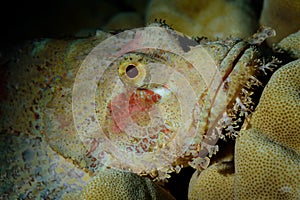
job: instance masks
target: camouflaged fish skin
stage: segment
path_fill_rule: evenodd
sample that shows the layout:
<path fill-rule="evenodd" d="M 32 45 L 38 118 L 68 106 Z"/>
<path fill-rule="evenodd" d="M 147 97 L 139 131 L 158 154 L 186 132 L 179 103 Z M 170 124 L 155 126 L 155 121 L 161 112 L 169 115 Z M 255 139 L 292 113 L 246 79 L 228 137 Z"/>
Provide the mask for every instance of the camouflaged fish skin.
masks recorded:
<path fill-rule="evenodd" d="M 108 52 L 115 50 L 111 45 L 106 48 L 108 54 L 120 55 L 111 66 L 101 66 L 107 69 L 95 93 L 95 109 L 97 119 L 103 128 L 105 136 L 121 151 L 137 155 L 134 163 L 127 163 L 125 159 L 127 155 L 114 155 L 111 149 L 109 157 L 102 156 L 108 152 L 102 151 L 103 140 L 97 136 L 82 139 L 74 122 L 72 93 L 76 77 L 86 58 L 94 48 L 106 39 L 113 36 L 99 32 L 97 36 L 85 39 L 59 40 L 46 39 L 28 43 L 17 50 L 15 55 L 3 62 L 5 76 L 1 84 L 3 96 L 0 107 L 1 115 L 1 143 L 8 152 L 1 157 L 1 163 L 6 163 L 1 169 L 2 181 L 8 179 L 14 185 L 13 189 L 7 186 L 2 193 L 3 198 L 11 192 L 29 196 L 38 190 L 28 186 L 30 178 L 37 185 L 51 181 L 50 175 L 54 171 L 48 167 L 54 165 L 62 166 L 60 172 L 67 178 L 56 180 L 58 185 L 64 185 L 63 190 L 70 187 L 82 187 L 90 175 L 95 175 L 102 166 L 127 170 L 143 175 L 149 175 L 157 180 L 167 179 L 172 171 L 179 172 L 182 167 L 189 165 L 195 168 L 205 168 L 209 163 L 209 158 L 219 150 L 215 143 L 219 138 L 232 137 L 238 134 L 242 121 L 250 114 L 254 107 L 252 96 L 260 84 L 258 77 L 267 73 L 272 66 L 267 66 L 259 59 L 260 55 L 257 47 L 265 38 L 270 36 L 270 30 L 264 30 L 247 40 L 233 39 L 218 41 L 194 40 L 186 36 L 179 35 L 169 28 L 161 30 L 166 49 L 140 48 L 145 39 L 138 30 L 130 35 L 127 44 L 115 52 Z M 211 79 L 215 82 L 210 83 L 195 65 L 206 62 L 202 55 L 209 56 L 219 77 Z M 175 95 L 181 95 L 184 101 L 189 102 L 189 94 L 180 91 L 187 81 L 197 98 L 192 106 L 181 105 Z M 152 83 L 154 79 L 163 80 L 166 75 L 160 72 L 174 72 L 182 74 L 186 79 L 181 79 L 176 75 L 167 82 Z M 147 129 L 147 133 L 139 132 L 134 135 L 129 131 L 133 122 Z M 49 189 L 52 196 L 59 195 L 59 190 Z M 157 115 L 158 120 L 152 126 L 150 118 Z M 70 171 L 78 171 L 74 182 Z M 121 82 L 125 89 L 114 89 Z M 21 158 L 15 165 L 14 154 Z M 210 69 L 204 68 L 203 74 L 209 73 Z M 116 43 L 124 38 L 116 36 Z M 185 114 L 183 108 L 189 109 L 189 113 Z M 179 131 L 181 127 L 186 127 L 186 131 Z M 147 155 L 140 160 L 138 155 Z M 153 155 L 156 161 L 151 166 Z M 187 120 L 182 120 L 182 115 L 186 116 Z M 167 68 L 160 70 L 160 65 Z M 129 49 L 140 49 L 133 52 Z M 15 149 L 16 145 L 23 148 Z M 48 149 L 52 156 L 48 156 Z M 118 159 L 124 156 L 124 160 Z M 158 116 L 162 113 L 163 117 Z"/>

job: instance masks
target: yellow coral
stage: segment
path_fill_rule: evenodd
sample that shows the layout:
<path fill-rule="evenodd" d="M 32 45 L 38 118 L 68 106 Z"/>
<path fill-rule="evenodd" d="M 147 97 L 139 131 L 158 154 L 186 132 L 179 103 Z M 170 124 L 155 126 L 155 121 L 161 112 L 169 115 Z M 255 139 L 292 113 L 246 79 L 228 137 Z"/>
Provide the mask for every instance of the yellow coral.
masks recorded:
<path fill-rule="evenodd" d="M 254 128 L 242 132 L 241 136 L 237 141 L 235 149 L 235 166 L 234 193 L 236 199 L 300 199 L 300 182 L 299 178 L 300 170 L 300 159 L 299 155 L 290 149 L 284 147 L 277 144 L 264 135 L 265 134 Z"/>
<path fill-rule="evenodd" d="M 300 150 L 300 118 L 300 100 L 299 96 L 300 82 L 300 59 L 284 66 L 275 72 L 264 91 L 259 104 L 251 120 L 251 129 L 247 130 L 241 132 L 241 137 L 237 139 L 235 150 L 235 197 L 243 199 L 246 197 L 253 199 L 300 199 L 300 181 L 299 177 L 300 171 L 300 158 L 299 154 Z"/>
<path fill-rule="evenodd" d="M 277 33 L 276 37 L 269 38 L 267 41 L 270 43 L 278 42 L 279 41 L 283 38 L 296 31 L 300 29 L 300 1 L 290 0 L 265 0 L 264 3 L 262 13 L 261 12 L 260 24 L 264 25 L 269 26 L 275 29 Z"/>
<path fill-rule="evenodd" d="M 300 58 L 300 30 L 297 32 L 292 34 L 285 38 L 281 41 L 278 43 L 277 47 L 289 53 L 291 57 L 296 58 Z"/>
<path fill-rule="evenodd" d="M 233 163 L 227 162 L 222 163 L 217 163 L 212 165 L 208 168 L 200 173 L 201 172 L 197 171 L 193 175 L 190 181 L 189 193 L 188 194 L 189 200 L 198 200 L 202 199 L 206 200 L 213 199 L 233 199 L 234 196 L 233 191 L 234 180 L 233 167 Z"/>
<path fill-rule="evenodd" d="M 190 35 L 199 35 L 208 37 L 213 39 L 220 38 L 225 38 L 229 36 L 240 37 L 247 37 L 254 33 L 257 27 L 257 20 L 253 10 L 247 1 L 237 2 L 239 1 L 212 0 L 214 1 L 192 1 L 170 0 L 152 0 L 149 4 L 146 15 L 146 20 L 149 22 L 153 22 L 156 18 L 165 20 L 169 24 L 175 29 L 183 33 Z"/>
<path fill-rule="evenodd" d="M 103 200 L 110 199 L 126 200 L 129 199 L 142 199 L 144 200 L 157 199 L 167 200 L 176 199 L 169 194 L 169 193 L 152 182 L 150 179 L 141 177 L 135 174 L 128 172 L 110 169 L 100 169 L 99 173 L 89 182 L 80 195 L 80 199 L 86 200 L 91 199 Z"/>
<path fill-rule="evenodd" d="M 235 199 L 300 199 L 300 181 L 299 177 L 300 171 L 300 158 L 299 154 L 300 150 L 300 118 L 300 101 L 299 97 L 300 89 L 300 59 L 297 60 L 289 63 L 275 72 L 265 89 L 255 112 L 254 112 L 248 125 L 249 130 L 242 130 L 236 141 L 235 150 L 234 167 L 235 173 L 229 176 L 224 176 L 217 170 L 224 167 L 224 163 L 214 164 L 207 169 L 201 172 L 200 176 L 195 173 L 192 178 L 190 183 L 189 194 L 190 199 L 207 199 L 208 197 L 212 199 L 220 198 Z M 212 191 L 211 187 L 219 192 Z M 223 192 L 223 195 L 219 195 Z"/>
<path fill-rule="evenodd" d="M 222 147 L 220 152 L 218 152 L 217 157 L 213 157 L 211 161 L 213 164 L 206 169 L 201 171 L 195 171 L 190 180 L 189 186 L 188 197 L 189 200 L 198 200 L 205 199 L 203 200 L 216 199 L 233 199 L 234 195 L 233 190 L 234 192 L 234 165 L 233 161 L 234 145 L 233 141 L 228 141 L 226 145 Z"/>
<path fill-rule="evenodd" d="M 300 112 L 300 99 L 299 95 L 300 91 L 300 59 L 292 62 L 281 68 L 275 73 L 265 89 L 251 121 L 253 127 L 268 136 L 271 140 L 279 143 L 282 145 L 292 149 L 300 153 L 300 118 L 299 120 Z"/>

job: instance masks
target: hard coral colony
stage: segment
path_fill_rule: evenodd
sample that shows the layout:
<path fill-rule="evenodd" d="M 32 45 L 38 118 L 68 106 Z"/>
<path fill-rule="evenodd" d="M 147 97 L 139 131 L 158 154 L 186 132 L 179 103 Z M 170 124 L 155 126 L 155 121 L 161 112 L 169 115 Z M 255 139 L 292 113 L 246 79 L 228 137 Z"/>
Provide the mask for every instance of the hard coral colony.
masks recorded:
<path fill-rule="evenodd" d="M 281 62 L 266 53 L 266 47 L 260 45 L 275 33 L 271 28 L 263 27 L 252 36 L 257 24 L 252 16 L 249 24 L 233 21 L 232 14 L 247 20 L 246 15 L 255 15 L 249 7 L 250 3 L 227 2 L 219 0 L 195 5 L 193 12 L 188 11 L 189 5 L 182 1 L 153 1 L 149 3 L 146 16 L 149 20 L 158 16 L 163 16 L 178 29 L 191 35 L 208 35 L 212 37 L 239 36 L 247 39 L 234 38 L 213 40 L 202 38 L 191 38 L 175 31 L 163 22 L 151 24 L 144 28 L 129 30 L 113 35 L 99 31 L 95 36 L 82 39 L 62 40 L 46 39 L 27 43 L 18 50 L 15 55 L 1 58 L 2 70 L 6 75 L 2 82 L 4 94 L 0 104 L 1 122 L 0 144 L 4 152 L 1 156 L 1 184 L 5 185 L 0 192 L 0 198 L 19 199 L 41 198 L 46 199 L 72 199 L 76 196 L 81 199 L 175 199 L 171 194 L 151 180 L 164 181 L 174 172 L 179 173 L 182 167 L 192 166 L 196 170 L 189 184 L 188 199 L 253 199 L 296 199 L 300 197 L 299 178 L 300 171 L 299 148 L 299 71 L 299 32 L 284 39 L 276 47 L 282 55 L 298 60 L 289 63 L 277 70 Z M 271 2 L 265 0 L 261 23 L 266 22 L 269 8 L 274 7 Z M 234 28 L 216 25 L 222 15 Z M 259 98 L 263 85 L 276 69 L 273 75 Z M 188 27 L 187 19 L 198 26 Z M 220 147 L 216 144 L 220 138 L 224 141 Z M 164 9 L 170 10 L 167 16 Z M 203 15 L 206 21 L 200 22 Z M 220 7 L 226 8 L 219 13 Z"/>

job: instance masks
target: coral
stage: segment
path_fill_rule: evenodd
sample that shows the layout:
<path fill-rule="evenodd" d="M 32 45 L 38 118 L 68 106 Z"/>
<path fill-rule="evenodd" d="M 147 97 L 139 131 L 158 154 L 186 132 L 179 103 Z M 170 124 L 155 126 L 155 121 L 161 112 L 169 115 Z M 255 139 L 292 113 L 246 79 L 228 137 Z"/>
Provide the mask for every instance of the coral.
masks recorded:
<path fill-rule="evenodd" d="M 241 131 L 241 135 L 237 140 L 235 150 L 235 160 L 234 195 L 235 199 L 300 199 L 300 182 L 299 178 L 300 168 L 300 155 L 291 149 L 286 148 L 269 139 L 264 133 L 254 128 L 248 129 L 250 130 Z M 286 132 L 277 132 L 281 134 Z"/>
<path fill-rule="evenodd" d="M 234 175 L 232 171 L 232 163 L 217 163 L 210 166 L 202 172 L 196 171 L 191 178 L 190 182 L 189 191 L 189 195 L 188 193 L 189 200 L 212 199 L 234 199 L 233 189 L 234 185 Z"/>
<path fill-rule="evenodd" d="M 234 144 L 232 142 L 228 142 L 217 155 L 217 159 L 212 161 L 213 164 L 208 167 L 207 169 L 200 171 L 199 170 L 195 171 L 190 180 L 189 186 L 188 197 L 189 200 L 212 199 L 234 199 L 234 177 L 233 148 Z"/>
<path fill-rule="evenodd" d="M 257 107 L 255 112 L 252 117 L 251 124 L 252 127 L 263 133 L 271 140 L 295 151 L 300 155 L 300 122 L 299 118 L 300 114 L 300 99 L 299 95 L 300 81 L 300 58 L 298 60 L 291 62 L 278 70 L 273 76 L 271 80 L 270 80 L 261 97 L 259 105 Z M 268 112 L 268 115 L 264 114 Z"/>
<path fill-rule="evenodd" d="M 217 167 L 222 168 L 225 163 L 219 163 L 212 165 L 205 170 L 198 176 L 196 171 L 190 183 L 189 194 L 192 199 L 201 199 L 201 197 L 220 198 L 219 193 L 211 192 L 207 186 L 215 188 L 219 188 L 223 191 L 222 199 L 231 195 L 236 199 L 299 199 L 300 195 L 300 182 L 299 178 L 300 168 L 299 143 L 300 123 L 299 117 L 300 113 L 299 96 L 300 59 L 287 64 L 275 72 L 265 88 L 259 103 L 249 122 L 244 125 L 244 129 L 239 134 L 236 141 L 234 159 L 234 173 L 230 176 L 226 177 L 216 172 Z M 220 182 L 215 180 L 221 178 Z"/>
<path fill-rule="evenodd" d="M 249 198 L 252 199 L 300 199 L 300 182 L 299 178 L 300 170 L 300 133 L 300 122 L 299 118 L 300 114 L 300 100 L 299 96 L 300 88 L 300 59 L 285 65 L 275 72 L 265 88 L 259 103 L 252 117 L 249 125 L 250 129 L 242 131 L 237 139 L 235 149 L 235 178 L 234 193 L 236 198 L 241 199 Z"/>
<path fill-rule="evenodd" d="M 299 177 L 300 171 L 300 118 L 300 99 L 299 95 L 300 91 L 300 58 L 285 65 L 274 73 L 264 90 L 257 107 L 251 118 L 250 123 L 246 127 L 248 130 L 241 131 L 240 135 L 237 139 L 235 149 L 235 175 L 234 190 L 235 198 L 240 199 L 250 198 L 251 199 L 300 199 L 300 181 Z M 280 43 L 282 47 L 296 48 L 299 43 L 299 36 L 297 40 L 294 34 L 287 38 Z M 294 41 L 296 45 L 294 46 L 286 41 Z"/>
<path fill-rule="evenodd" d="M 156 199 L 167 200 L 176 199 L 166 191 L 159 186 L 154 183 L 151 179 L 141 177 L 136 174 L 128 172 L 110 169 L 100 169 L 95 177 L 88 183 L 79 196 L 79 198 L 87 200 L 92 199 L 118 199 L 122 200 L 131 199 L 140 199 L 147 200 Z"/>
<path fill-rule="evenodd" d="M 297 32 L 292 34 L 282 40 L 278 43 L 276 47 L 287 52 L 291 57 L 296 58 L 300 58 L 300 31 Z"/>
<path fill-rule="evenodd" d="M 263 5 L 263 9 L 261 14 L 260 23 L 262 25 L 269 26 L 276 30 L 277 36 L 275 37 L 270 38 L 267 40 L 269 44 L 275 43 L 280 41 L 282 39 L 290 34 L 299 30 L 300 28 L 300 3 L 299 1 L 289 0 L 265 0 Z"/>
<path fill-rule="evenodd" d="M 257 28 L 257 22 L 258 20 L 248 0 L 238 1 L 227 1 L 223 0 L 203 1 L 192 0 L 194 1 L 168 0 L 151 0 L 146 13 L 146 18 L 147 22 L 152 22 L 156 19 L 163 19 L 175 29 L 188 35 L 201 36 L 205 36 L 212 39 L 225 38 L 230 36 L 237 37 L 247 37 L 254 33 Z"/>

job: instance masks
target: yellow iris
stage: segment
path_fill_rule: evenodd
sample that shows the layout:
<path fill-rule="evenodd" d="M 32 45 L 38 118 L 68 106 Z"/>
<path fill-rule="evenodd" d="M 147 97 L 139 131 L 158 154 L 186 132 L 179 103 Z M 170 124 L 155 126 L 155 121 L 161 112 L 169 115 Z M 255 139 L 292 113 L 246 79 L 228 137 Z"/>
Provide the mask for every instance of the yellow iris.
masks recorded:
<path fill-rule="evenodd" d="M 139 87 L 144 84 L 144 82 L 146 75 L 146 62 L 142 55 L 129 54 L 120 61 L 119 68 L 119 75 L 122 81 L 127 84 L 132 86 Z"/>

